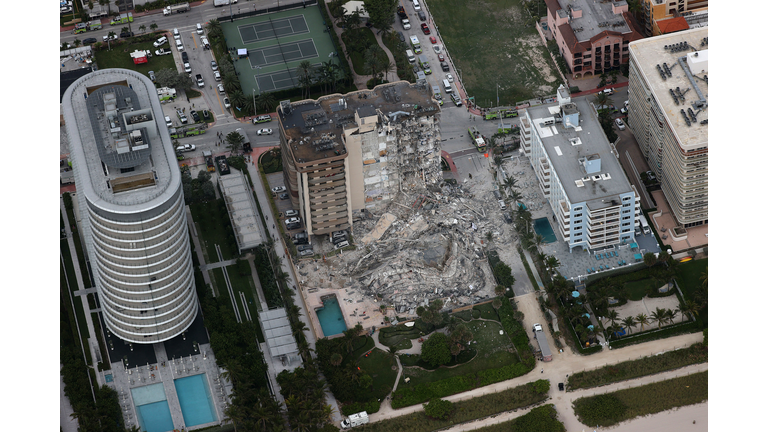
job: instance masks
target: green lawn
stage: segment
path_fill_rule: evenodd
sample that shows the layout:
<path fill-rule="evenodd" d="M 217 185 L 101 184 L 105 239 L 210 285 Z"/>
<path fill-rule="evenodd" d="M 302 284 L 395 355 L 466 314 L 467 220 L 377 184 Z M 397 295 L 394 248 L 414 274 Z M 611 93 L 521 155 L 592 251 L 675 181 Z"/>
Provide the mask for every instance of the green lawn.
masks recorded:
<path fill-rule="evenodd" d="M 653 288 L 654 283 L 652 279 L 643 279 L 638 281 L 633 281 L 625 283 L 625 287 L 628 291 L 628 299 L 632 301 L 640 301 L 645 296 L 649 289 Z"/>
<path fill-rule="evenodd" d="M 686 300 L 690 300 L 693 298 L 695 291 L 701 289 L 702 284 L 701 275 L 707 271 L 708 263 L 708 259 L 701 259 L 699 260 L 694 260 L 684 263 L 679 264 L 678 269 L 678 276 L 677 281 Z M 708 321 L 708 307 L 704 307 L 699 313 L 697 318 L 701 323 L 703 327 L 707 327 Z"/>
<path fill-rule="evenodd" d="M 214 263 L 219 261 L 215 247 L 216 243 L 220 245 L 223 260 L 233 259 L 237 254 L 237 250 L 231 252 L 227 238 L 228 234 L 233 235 L 231 231 L 227 232 L 226 226 L 229 226 L 228 215 L 222 215 L 218 207 L 223 200 L 221 199 L 215 201 L 194 203 L 190 205 L 190 210 L 194 219 L 198 234 L 203 244 L 203 252 L 205 257 L 206 263 Z"/>
<path fill-rule="evenodd" d="M 367 355 L 359 358 L 358 365 L 362 371 L 370 375 L 373 379 L 373 388 L 370 396 L 379 399 L 383 399 L 391 392 L 397 376 L 397 367 L 395 362 L 393 370 L 393 361 L 388 354 L 377 348 Z"/>
<path fill-rule="evenodd" d="M 512 344 L 507 334 L 500 335 L 499 332 L 502 328 L 501 324 L 494 322 L 474 320 L 466 324 L 472 333 L 477 344 L 473 342 L 472 349 L 477 351 L 475 358 L 469 362 L 450 368 L 442 367 L 432 371 L 425 370 L 418 368 L 405 368 L 401 377 L 400 385 L 407 385 L 403 380 L 407 377 L 412 378 L 408 385 L 414 386 L 418 384 L 438 381 L 443 379 L 475 373 L 486 369 L 499 368 L 517 362 L 517 356 L 508 350 L 512 349 Z"/>
<path fill-rule="evenodd" d="M 524 25 L 529 15 L 521 8 L 522 0 L 484 0 L 472 2 L 461 0 L 430 0 L 429 7 L 447 50 L 459 70 L 468 95 L 474 96 L 477 104 L 484 107 L 496 106 L 497 90 L 501 105 L 509 105 L 533 97 L 553 94 L 559 84 L 559 76 L 545 46 L 534 27 Z M 555 79 L 548 83 L 547 76 Z M 424 43 L 430 45 L 424 36 Z"/>
<path fill-rule="evenodd" d="M 243 292 L 248 302 L 248 306 L 252 321 L 256 329 L 257 336 L 260 342 L 264 342 L 263 333 L 258 322 L 258 309 L 257 302 L 255 298 L 255 288 L 250 275 L 241 276 L 237 273 L 236 266 L 227 266 L 227 274 L 233 289 L 236 304 L 243 323 L 247 321 L 245 310 L 240 297 L 239 292 Z M 229 297 L 229 292 L 227 289 L 222 268 L 209 270 L 209 275 L 216 289 L 217 296 L 224 296 Z M 225 303 L 231 308 L 232 304 L 230 300 Z"/>
<path fill-rule="evenodd" d="M 372 31 L 364 26 L 353 30 L 349 29 L 342 33 L 341 38 L 348 50 L 348 53 L 352 62 L 355 73 L 359 75 L 366 75 L 364 67 L 364 50 L 358 51 L 351 50 L 350 48 L 356 44 L 365 47 L 374 46 L 378 47 L 378 44 Z"/>
<path fill-rule="evenodd" d="M 256 290 L 250 270 L 250 266 L 247 267 L 249 271 L 247 275 L 241 275 L 237 272 L 237 265 L 227 266 L 227 272 L 234 291 L 239 302 L 240 298 L 238 292 L 243 292 L 248 302 L 249 310 L 253 319 L 256 320 L 256 315 L 259 305 L 257 299 Z"/>
<path fill-rule="evenodd" d="M 96 61 L 100 69 L 113 68 L 123 68 L 133 70 L 148 75 L 149 70 L 156 71 L 162 69 L 169 68 L 173 70 L 177 70 L 173 55 L 155 56 L 149 58 L 147 63 L 137 65 L 133 63 L 130 53 L 136 50 L 150 50 L 153 54 L 156 49 L 153 45 L 152 40 L 147 42 L 112 44 L 112 49 L 108 51 L 106 44 L 101 50 L 95 51 L 95 55 Z M 114 26 L 109 30 L 119 34 L 122 26 Z M 138 27 L 131 24 L 135 34 L 139 35 Z M 118 39 L 118 41 L 125 41 L 130 39 Z M 168 49 L 167 44 L 162 47 Z"/>

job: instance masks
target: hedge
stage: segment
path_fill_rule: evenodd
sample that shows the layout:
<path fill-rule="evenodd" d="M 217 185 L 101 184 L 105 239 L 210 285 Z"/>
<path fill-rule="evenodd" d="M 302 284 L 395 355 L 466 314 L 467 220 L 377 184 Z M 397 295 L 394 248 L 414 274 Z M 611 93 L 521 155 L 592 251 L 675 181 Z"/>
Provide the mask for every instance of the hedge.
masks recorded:
<path fill-rule="evenodd" d="M 689 322 L 677 325 L 658 330 L 642 333 L 637 336 L 627 337 L 621 339 L 610 343 L 611 348 L 614 349 L 654 340 L 663 339 L 683 334 L 695 333 L 701 331 L 696 322 Z"/>

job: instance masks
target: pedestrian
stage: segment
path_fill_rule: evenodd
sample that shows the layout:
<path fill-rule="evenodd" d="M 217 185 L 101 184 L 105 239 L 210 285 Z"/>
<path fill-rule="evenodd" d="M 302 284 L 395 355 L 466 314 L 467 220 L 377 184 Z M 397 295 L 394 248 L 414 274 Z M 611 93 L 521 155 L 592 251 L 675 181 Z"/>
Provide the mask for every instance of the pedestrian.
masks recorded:
<path fill-rule="evenodd" d="M 543 375 L 543 369 L 542 367 L 541 372 Z"/>

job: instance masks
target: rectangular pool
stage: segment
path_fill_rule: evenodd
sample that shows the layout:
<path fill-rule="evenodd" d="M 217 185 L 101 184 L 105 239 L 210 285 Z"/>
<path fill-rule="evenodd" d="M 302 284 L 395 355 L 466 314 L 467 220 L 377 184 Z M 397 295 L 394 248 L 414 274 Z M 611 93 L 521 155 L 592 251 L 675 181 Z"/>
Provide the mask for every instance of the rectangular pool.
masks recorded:
<path fill-rule="evenodd" d="M 543 243 L 552 243 L 557 241 L 557 238 L 547 218 L 541 218 L 533 221 L 534 227 L 535 232 L 543 237 Z"/>
<path fill-rule="evenodd" d="M 167 432 L 174 429 L 173 423 L 162 382 L 150 385 L 131 389 L 131 394 L 137 409 L 137 417 L 142 431 L 149 432 Z"/>
<path fill-rule="evenodd" d="M 182 413 L 186 427 L 215 422 L 217 418 L 214 402 L 209 389 L 206 379 L 206 374 L 200 374 L 174 380 L 174 383 Z"/>
<path fill-rule="evenodd" d="M 345 322 L 336 296 L 332 296 L 327 298 L 323 299 L 323 307 L 315 310 L 317 316 L 325 337 L 327 337 L 342 333 L 348 329 Z"/>

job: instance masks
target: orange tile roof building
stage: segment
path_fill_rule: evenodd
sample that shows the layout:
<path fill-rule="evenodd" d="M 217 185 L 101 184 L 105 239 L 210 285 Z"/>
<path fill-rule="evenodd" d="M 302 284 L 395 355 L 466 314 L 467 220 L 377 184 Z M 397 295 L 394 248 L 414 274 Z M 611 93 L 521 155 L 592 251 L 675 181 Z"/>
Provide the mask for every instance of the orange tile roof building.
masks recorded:
<path fill-rule="evenodd" d="M 627 1 L 561 0 L 545 0 L 547 7 L 548 24 L 556 41 L 558 47 L 575 79 L 603 74 L 609 70 L 618 68 L 629 61 L 628 46 L 630 42 L 644 38 L 641 30 L 634 17 L 629 11 Z"/>
<path fill-rule="evenodd" d="M 642 0 L 642 8 L 639 14 L 642 30 L 646 36 L 655 36 L 707 26 L 708 20 L 708 0 Z"/>

